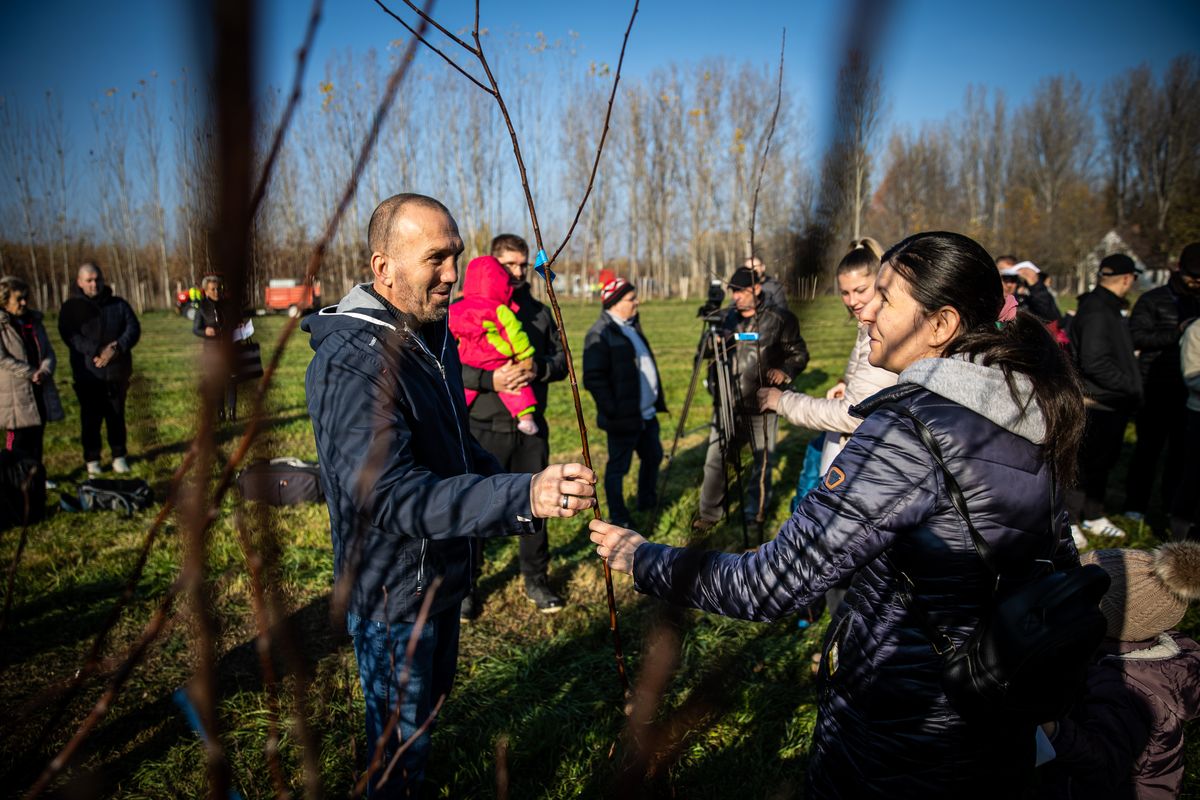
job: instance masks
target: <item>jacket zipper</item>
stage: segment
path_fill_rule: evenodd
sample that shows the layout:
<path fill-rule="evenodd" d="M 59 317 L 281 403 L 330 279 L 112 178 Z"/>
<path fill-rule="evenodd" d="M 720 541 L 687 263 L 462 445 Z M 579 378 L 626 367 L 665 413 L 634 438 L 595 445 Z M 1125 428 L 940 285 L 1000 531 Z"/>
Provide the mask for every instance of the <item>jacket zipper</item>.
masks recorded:
<path fill-rule="evenodd" d="M 462 434 L 461 422 L 458 416 L 453 395 L 448 384 L 444 367 L 442 363 L 438 358 L 434 357 L 419 335 L 410 331 L 412 338 L 423 352 L 436 364 L 444 386 L 456 424 L 456 429 L 460 445 L 460 453 L 465 469 L 469 469 Z M 416 594 L 420 595 L 423 591 L 423 570 L 428 543 L 428 539 L 423 539 L 418 567 L 417 586 Z M 473 581 L 474 570 L 473 565 L 473 557 L 474 547 L 468 545 L 468 582 Z M 448 322 L 447 329 L 444 333 L 442 350 L 444 356 L 446 338 L 448 334 Z"/>

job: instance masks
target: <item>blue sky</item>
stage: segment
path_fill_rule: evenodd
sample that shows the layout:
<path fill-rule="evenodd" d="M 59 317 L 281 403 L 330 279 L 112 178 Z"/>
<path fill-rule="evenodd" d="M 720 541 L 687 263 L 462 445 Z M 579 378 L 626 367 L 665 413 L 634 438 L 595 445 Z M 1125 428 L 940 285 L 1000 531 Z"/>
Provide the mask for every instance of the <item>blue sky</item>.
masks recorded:
<path fill-rule="evenodd" d="M 1108 78 L 1144 61 L 1159 70 L 1176 54 L 1200 51 L 1200 3 L 1147 0 L 1140 2 L 1094 2 L 901 0 L 892 4 L 878 48 L 891 124 L 921 125 L 960 108 L 965 87 L 971 82 L 1004 89 L 1014 105 L 1029 96 L 1039 78 L 1069 71 L 1096 89 Z M 85 147 L 91 132 L 89 104 L 111 86 L 124 91 L 154 70 L 167 79 L 200 62 L 190 31 L 195 4 L 177 0 L 126 0 L 102 4 L 89 0 L 46 0 L 19 3 L 7 0 L 0 51 L 0 94 L 26 107 L 37 105 L 48 88 L 63 98 L 74 139 Z M 630 43 L 626 71 L 636 77 L 662 64 L 712 55 L 747 58 L 766 65 L 776 62 L 781 28 L 788 29 L 786 79 L 820 134 L 828 117 L 830 91 L 848 24 L 844 10 L 853 3 L 822 0 L 715 2 L 711 0 L 644 0 Z M 631 4 L 623 0 L 577 3 L 543 0 L 483 0 L 482 24 L 494 30 L 542 31 L 552 39 L 579 31 L 587 59 L 615 61 Z M 381 48 L 404 32 L 369 0 L 328 0 L 309 74 L 308 90 L 313 86 L 332 50 Z M 262 18 L 262 80 L 280 87 L 287 84 L 310 4 L 309 0 L 264 0 Z M 435 13 L 452 30 L 469 25 L 473 6 L 464 0 L 440 0 Z"/>

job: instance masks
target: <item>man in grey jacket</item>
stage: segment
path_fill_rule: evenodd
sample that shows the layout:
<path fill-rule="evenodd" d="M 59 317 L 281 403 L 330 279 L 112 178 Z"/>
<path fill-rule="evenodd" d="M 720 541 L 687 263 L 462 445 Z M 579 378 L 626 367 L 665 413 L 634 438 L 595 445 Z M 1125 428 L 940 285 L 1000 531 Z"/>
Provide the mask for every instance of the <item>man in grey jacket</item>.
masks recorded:
<path fill-rule="evenodd" d="M 411 738 L 399 767 L 375 797 L 417 796 L 430 749 L 430 730 L 422 728 L 454 682 L 458 645 L 460 603 L 471 587 L 471 538 L 533 533 L 542 517 L 567 517 L 594 506 L 594 473 L 582 464 L 551 465 L 537 474 L 501 474 L 499 463 L 470 436 L 457 351 L 445 320 L 463 246 L 455 221 L 442 203 L 419 194 L 400 194 L 383 201 L 372 215 L 368 235 L 372 282 L 354 287 L 338 304 L 306 319 L 302 327 L 311 333 L 315 353 L 307 371 L 305 385 L 329 511 L 334 555 L 334 608 L 345 613 L 365 698 L 368 753 L 384 740 L 384 764 Z M 386 729 L 398 701 L 399 725 L 395 732 Z M 397 675 L 409 676 L 402 693 L 397 691 Z M 410 661 L 405 653 L 411 639 L 415 648 Z"/>

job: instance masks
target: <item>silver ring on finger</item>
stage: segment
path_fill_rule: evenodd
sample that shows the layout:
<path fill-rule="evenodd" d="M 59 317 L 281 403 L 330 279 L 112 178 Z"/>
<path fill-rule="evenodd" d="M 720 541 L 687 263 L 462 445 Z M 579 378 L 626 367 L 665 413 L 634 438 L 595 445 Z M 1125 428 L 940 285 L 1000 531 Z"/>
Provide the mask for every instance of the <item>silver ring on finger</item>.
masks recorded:
<path fill-rule="evenodd" d="M 563 510 L 569 510 L 569 495 L 562 495 L 560 503 Z"/>

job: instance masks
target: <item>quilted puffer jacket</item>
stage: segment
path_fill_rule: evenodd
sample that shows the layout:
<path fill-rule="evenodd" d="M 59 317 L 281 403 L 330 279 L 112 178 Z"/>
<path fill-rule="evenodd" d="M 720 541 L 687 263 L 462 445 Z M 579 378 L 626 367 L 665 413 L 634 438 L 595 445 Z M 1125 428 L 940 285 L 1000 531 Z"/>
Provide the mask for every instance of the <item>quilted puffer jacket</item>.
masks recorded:
<path fill-rule="evenodd" d="M 940 471 L 916 434 L 912 421 L 883 405 L 890 400 L 907 407 L 931 429 L 964 493 L 974 524 L 993 549 L 1005 573 L 1028 568 L 1034 558 L 1053 555 L 1061 568 L 1079 564 L 1061 504 L 1052 509 L 1051 475 L 1039 445 L 1046 431 L 1038 406 L 1014 402 L 999 370 L 957 359 L 922 359 L 901 374 L 898 386 L 882 391 L 857 407 L 865 419 L 825 475 L 771 542 L 750 553 L 699 552 L 649 542 L 638 547 L 633 564 L 636 588 L 683 605 L 748 620 L 773 620 L 799 611 L 853 575 L 841 615 L 826 635 L 819 681 L 819 707 L 807 771 L 807 797 L 970 798 L 1016 796 L 1033 772 L 1035 729 L 991 720 L 963 719 L 950 704 L 940 686 L 942 660 L 903 600 L 904 574 L 912 581 L 919 603 L 958 646 L 964 644 L 988 607 L 992 582 L 972 544 L 967 527 L 950 503 Z M 1018 380 L 1024 397 L 1029 385 Z"/>

